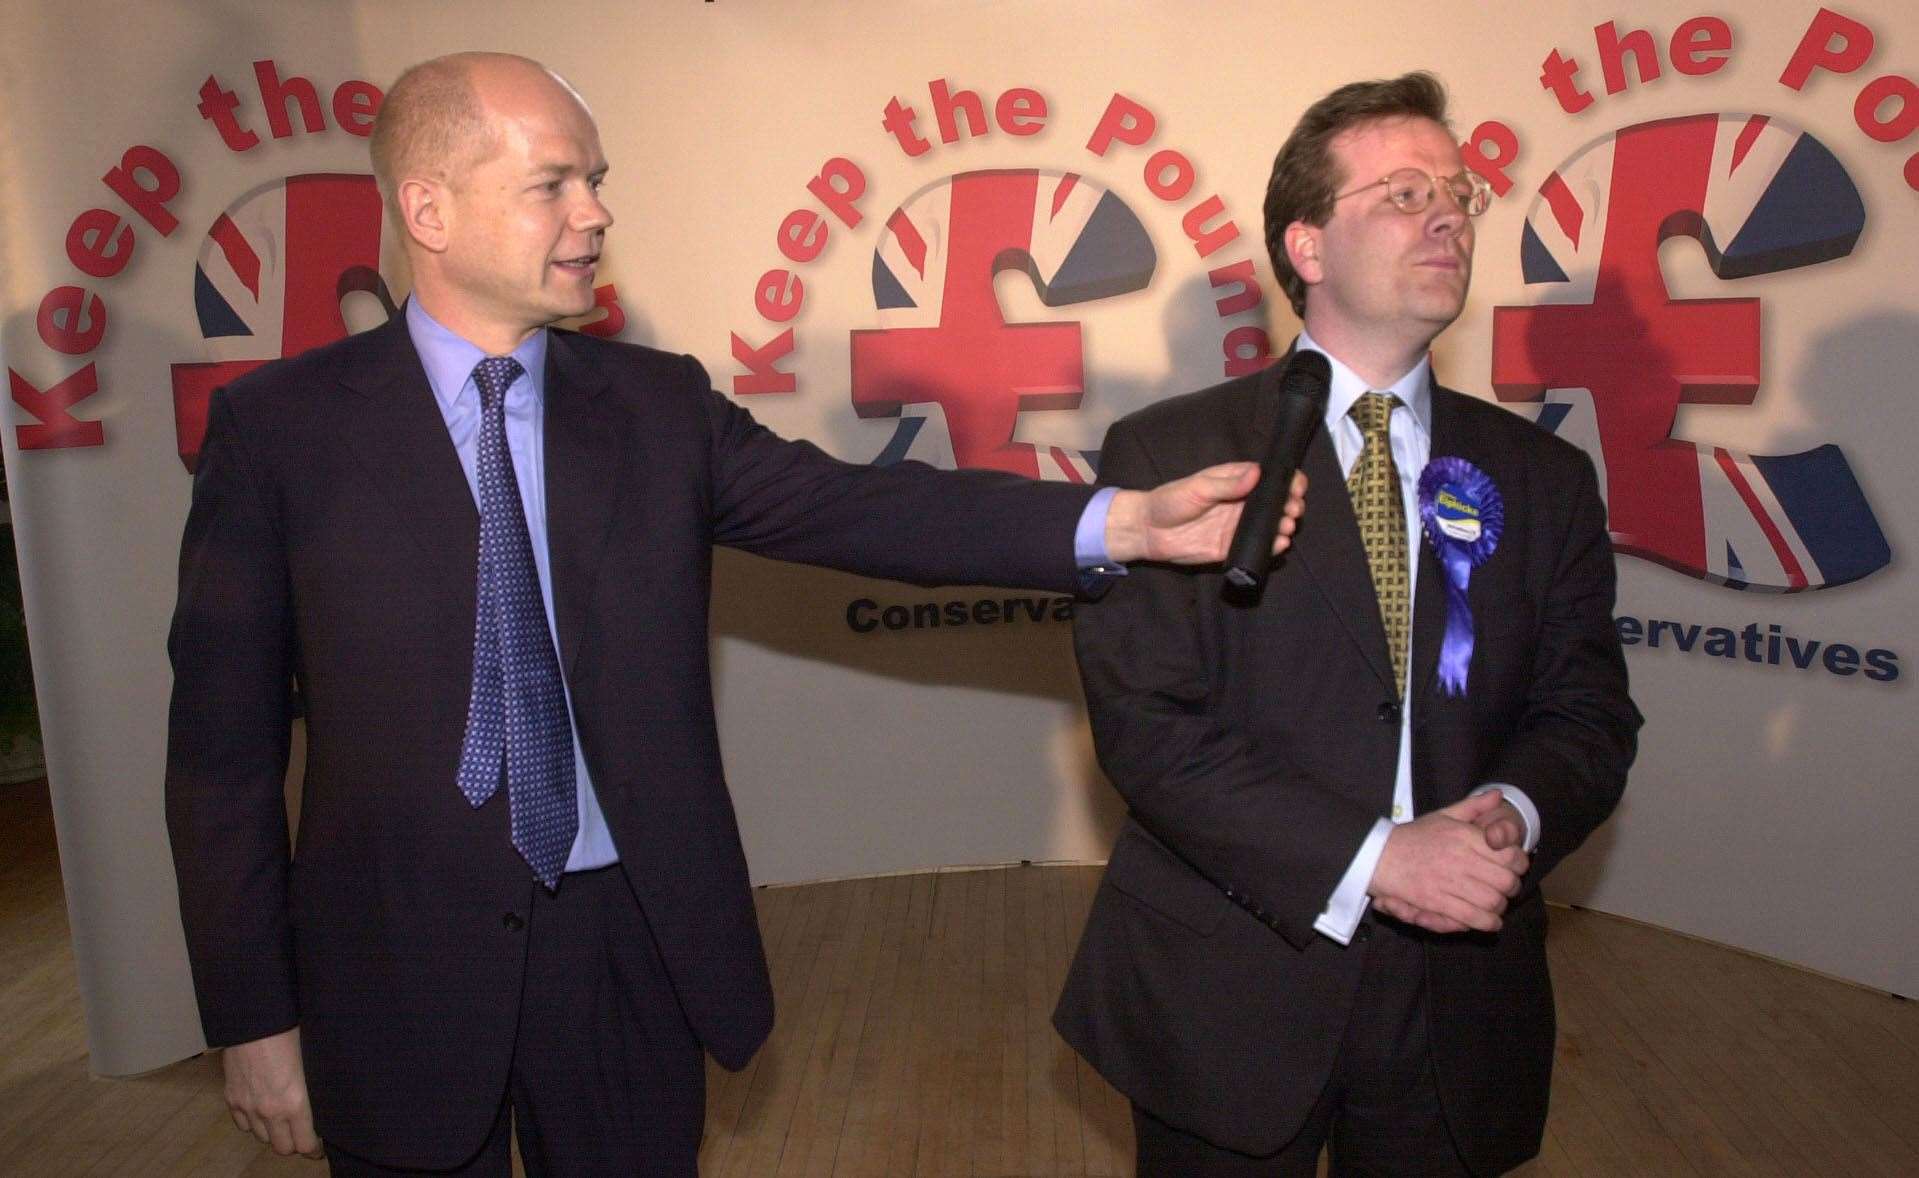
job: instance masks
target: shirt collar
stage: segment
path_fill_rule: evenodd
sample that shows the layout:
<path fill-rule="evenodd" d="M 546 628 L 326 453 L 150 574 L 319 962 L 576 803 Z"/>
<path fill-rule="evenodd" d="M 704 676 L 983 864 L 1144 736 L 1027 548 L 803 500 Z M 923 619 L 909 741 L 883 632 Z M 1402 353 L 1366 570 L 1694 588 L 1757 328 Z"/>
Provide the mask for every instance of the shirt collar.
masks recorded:
<path fill-rule="evenodd" d="M 409 298 L 405 309 L 406 325 L 443 416 L 449 414 L 465 388 L 470 387 L 473 370 L 489 354 L 435 320 L 416 299 Z M 542 404 L 548 331 L 544 327 L 531 335 L 509 354 L 523 366 L 535 404 Z"/>
<path fill-rule="evenodd" d="M 1371 390 L 1395 394 L 1412 413 L 1420 429 L 1430 435 L 1431 379 L 1431 356 L 1427 352 L 1410 370 L 1386 387 L 1377 389 L 1366 382 L 1336 356 L 1316 341 L 1302 328 L 1294 344 L 1295 349 L 1310 349 L 1324 354 L 1329 361 L 1332 375 L 1326 415 L 1329 427 L 1345 418 L 1360 396 Z"/>

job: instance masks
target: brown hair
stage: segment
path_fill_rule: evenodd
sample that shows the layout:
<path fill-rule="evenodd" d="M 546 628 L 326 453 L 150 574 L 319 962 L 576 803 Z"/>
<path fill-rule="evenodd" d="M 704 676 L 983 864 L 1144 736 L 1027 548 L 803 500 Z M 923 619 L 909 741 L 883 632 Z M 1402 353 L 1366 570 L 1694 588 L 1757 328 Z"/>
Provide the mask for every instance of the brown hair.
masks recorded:
<path fill-rule="evenodd" d="M 1427 71 L 1414 71 L 1393 79 L 1353 82 L 1336 89 L 1307 108 L 1275 158 L 1264 201 L 1265 237 L 1273 269 L 1296 315 L 1304 316 L 1306 285 L 1286 257 L 1284 230 L 1296 220 L 1319 226 L 1330 217 L 1338 187 L 1344 180 L 1331 153 L 1331 141 L 1343 132 L 1362 123 L 1400 117 L 1420 117 L 1447 126 L 1445 89 L 1436 77 Z"/>

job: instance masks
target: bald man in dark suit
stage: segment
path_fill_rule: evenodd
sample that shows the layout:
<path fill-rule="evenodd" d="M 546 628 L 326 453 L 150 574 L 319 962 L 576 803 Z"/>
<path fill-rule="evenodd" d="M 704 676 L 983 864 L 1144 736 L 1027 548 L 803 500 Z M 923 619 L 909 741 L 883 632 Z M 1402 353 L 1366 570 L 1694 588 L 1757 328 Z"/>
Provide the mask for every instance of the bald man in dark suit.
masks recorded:
<path fill-rule="evenodd" d="M 387 93 L 372 138 L 375 171 L 406 250 L 414 286 L 404 314 L 385 326 L 257 371 L 213 397 L 182 548 L 167 779 L 168 818 L 193 975 L 208 1043 L 223 1048 L 228 1102 L 237 1124 L 285 1153 L 325 1154 L 335 1174 L 507 1174 L 512 1134 L 532 1175 L 694 1174 L 703 1117 L 703 1052 L 737 1069 L 768 1035 L 773 1001 L 715 731 L 707 624 L 714 545 L 926 584 L 987 582 L 1071 591 L 1111 560 L 1220 558 L 1255 470 L 1228 466 L 1153 492 L 1114 494 L 982 473 L 849 465 L 772 434 L 715 391 L 694 359 L 548 328 L 591 309 L 608 212 L 598 131 L 579 94 L 539 63 L 501 54 L 459 54 L 409 69 Z M 294 684 L 306 709 L 306 772 L 297 846 L 289 846 L 282 791 Z"/>

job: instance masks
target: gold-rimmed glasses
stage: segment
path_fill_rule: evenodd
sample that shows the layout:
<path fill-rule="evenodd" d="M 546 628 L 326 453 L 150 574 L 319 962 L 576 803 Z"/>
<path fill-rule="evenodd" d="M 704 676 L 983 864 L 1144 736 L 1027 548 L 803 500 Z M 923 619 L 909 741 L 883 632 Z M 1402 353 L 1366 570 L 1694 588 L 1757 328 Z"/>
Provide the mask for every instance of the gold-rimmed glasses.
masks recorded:
<path fill-rule="evenodd" d="M 1436 190 L 1443 184 L 1459 208 L 1471 217 L 1477 217 L 1489 207 L 1492 194 L 1490 184 L 1476 172 L 1466 170 L 1452 176 L 1437 176 L 1416 168 L 1408 167 L 1398 169 L 1379 179 L 1337 195 L 1335 201 L 1380 186 L 1386 186 L 1388 199 L 1401 213 L 1418 214 L 1428 207 Z"/>

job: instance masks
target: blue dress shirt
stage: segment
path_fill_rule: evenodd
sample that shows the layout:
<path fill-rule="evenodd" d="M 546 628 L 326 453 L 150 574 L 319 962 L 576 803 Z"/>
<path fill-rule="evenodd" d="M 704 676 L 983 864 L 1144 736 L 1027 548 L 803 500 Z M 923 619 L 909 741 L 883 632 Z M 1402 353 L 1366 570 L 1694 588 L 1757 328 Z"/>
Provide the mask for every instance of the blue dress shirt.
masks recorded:
<path fill-rule="evenodd" d="M 505 401 L 506 437 L 521 497 L 550 631 L 556 634 L 546 519 L 544 463 L 544 381 L 548 332 L 540 329 L 511 353 L 527 374 L 508 389 Z M 471 374 L 487 353 L 433 319 L 415 298 L 407 300 L 406 324 L 471 490 L 478 501 L 477 458 L 481 420 L 481 399 Z M 579 815 L 578 831 L 565 870 L 580 871 L 612 864 L 619 858 L 591 782 L 575 722 L 573 738 Z M 1075 558 L 1085 578 L 1121 575 L 1125 569 L 1112 564 L 1104 547 L 1104 530 L 1114 488 L 1100 490 L 1083 511 L 1075 534 Z M 567 688 L 569 719 L 574 707 Z"/>
<path fill-rule="evenodd" d="M 506 436 L 523 507 L 550 630 L 556 635 L 545 501 L 544 452 L 544 386 L 547 333 L 541 329 L 510 353 L 527 373 L 508 388 L 505 401 Z M 481 399 L 471 374 L 487 353 L 434 320 L 414 298 L 406 306 L 407 326 L 470 487 L 477 499 L 477 455 L 481 422 Z M 580 825 L 565 870 L 578 871 L 615 863 L 618 857 L 589 776 L 575 721 L 573 739 Z M 570 718 L 573 706 L 568 687 L 567 702 Z"/>

